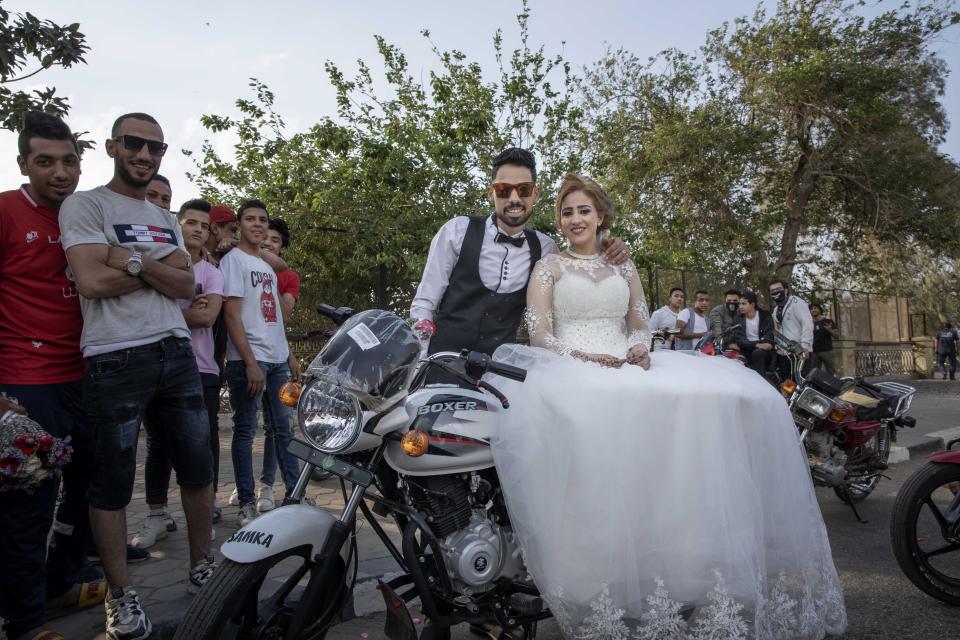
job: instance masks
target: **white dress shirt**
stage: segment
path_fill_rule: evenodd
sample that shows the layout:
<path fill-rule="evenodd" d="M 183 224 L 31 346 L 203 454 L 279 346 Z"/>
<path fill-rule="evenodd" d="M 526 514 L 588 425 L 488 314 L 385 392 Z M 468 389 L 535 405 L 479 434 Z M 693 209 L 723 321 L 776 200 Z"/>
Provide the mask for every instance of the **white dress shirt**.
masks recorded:
<path fill-rule="evenodd" d="M 458 259 L 469 223 L 469 217 L 460 216 L 447 221 L 432 239 L 422 278 L 411 306 L 410 317 L 415 320 L 434 319 Z M 481 282 L 492 292 L 509 293 L 521 290 L 527 283 L 531 271 L 529 242 L 525 241 L 519 248 L 509 243 L 495 243 L 498 228 L 492 215 L 487 220 L 479 264 Z M 558 252 L 558 247 L 552 238 L 538 231 L 534 231 L 541 244 L 541 257 Z M 513 237 L 525 235 L 522 231 Z"/>

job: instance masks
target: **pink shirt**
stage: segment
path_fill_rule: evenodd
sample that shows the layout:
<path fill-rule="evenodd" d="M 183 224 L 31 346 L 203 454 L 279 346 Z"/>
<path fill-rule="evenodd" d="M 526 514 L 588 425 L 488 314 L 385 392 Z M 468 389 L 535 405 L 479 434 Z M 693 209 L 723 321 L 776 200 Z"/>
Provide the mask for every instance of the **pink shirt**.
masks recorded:
<path fill-rule="evenodd" d="M 214 341 L 212 328 L 191 328 L 191 338 L 194 352 L 200 373 L 219 375 L 219 369 L 214 358 Z M 196 295 L 207 294 L 223 295 L 224 278 L 220 270 L 204 259 L 192 265 L 196 283 Z M 178 300 L 181 309 L 188 309 L 193 300 Z"/>

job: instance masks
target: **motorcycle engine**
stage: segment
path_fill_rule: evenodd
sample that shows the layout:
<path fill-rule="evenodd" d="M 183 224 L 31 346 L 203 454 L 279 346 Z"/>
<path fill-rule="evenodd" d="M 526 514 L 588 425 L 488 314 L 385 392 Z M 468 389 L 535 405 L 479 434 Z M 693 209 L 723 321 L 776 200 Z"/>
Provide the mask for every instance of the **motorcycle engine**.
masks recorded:
<path fill-rule="evenodd" d="M 812 474 L 816 484 L 834 487 L 842 484 L 847 474 L 845 467 L 847 460 L 847 455 L 835 445 L 833 434 L 827 431 L 817 430 L 811 430 L 807 435 L 804 441 Z"/>
<path fill-rule="evenodd" d="M 525 573 L 519 546 L 512 531 L 506 527 L 501 527 L 490 520 L 485 512 L 478 510 L 473 513 L 470 524 L 466 528 L 447 537 L 441 542 L 446 566 L 455 588 L 466 595 L 470 595 L 490 589 L 497 578 L 505 576 L 515 580 L 523 580 Z"/>
<path fill-rule="evenodd" d="M 518 542 L 510 527 L 499 524 L 496 517 L 491 517 L 490 510 L 493 501 L 491 484 L 475 473 L 459 475 L 407 478 L 410 500 L 414 507 L 423 514 L 440 543 L 444 562 L 454 588 L 467 596 L 489 590 L 497 579 L 503 576 L 522 581 L 526 574 Z"/>

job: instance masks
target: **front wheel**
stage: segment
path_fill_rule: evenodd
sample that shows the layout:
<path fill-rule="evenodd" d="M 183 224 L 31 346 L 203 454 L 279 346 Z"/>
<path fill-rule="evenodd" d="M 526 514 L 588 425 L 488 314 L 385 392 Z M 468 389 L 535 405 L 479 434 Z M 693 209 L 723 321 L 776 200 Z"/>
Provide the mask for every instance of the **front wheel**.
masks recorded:
<path fill-rule="evenodd" d="M 174 640 L 216 640 L 230 638 L 241 640 L 285 637 L 305 584 L 319 567 L 310 558 L 310 547 L 305 547 L 249 564 L 241 564 L 225 559 L 191 603 L 177 629 Z M 327 625 L 339 611 L 344 588 L 344 572 L 342 562 L 337 562 L 337 568 L 325 583 L 320 600 L 311 607 L 311 618 L 308 622 L 308 634 L 301 637 L 317 640 L 325 638 Z"/>
<path fill-rule="evenodd" d="M 960 605 L 960 525 L 956 522 L 960 514 L 960 493 L 956 493 L 960 479 L 960 464 L 928 463 L 911 476 L 901 489 L 895 501 L 891 519 L 891 538 L 894 554 L 901 569 L 911 582 L 927 594 L 947 604 Z"/>

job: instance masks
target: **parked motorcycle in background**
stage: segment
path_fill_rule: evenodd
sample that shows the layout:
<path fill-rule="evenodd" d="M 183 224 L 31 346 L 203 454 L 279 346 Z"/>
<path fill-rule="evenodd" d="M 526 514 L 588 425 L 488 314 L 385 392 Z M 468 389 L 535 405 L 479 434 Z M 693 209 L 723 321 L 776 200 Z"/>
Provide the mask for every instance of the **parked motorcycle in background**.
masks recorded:
<path fill-rule="evenodd" d="M 950 605 L 960 605 L 960 450 L 953 450 L 960 440 L 953 440 L 947 444 L 945 451 L 935 454 L 905 482 L 897 496 L 891 516 L 891 541 L 895 557 L 902 571 L 918 588 L 935 598 Z"/>
<path fill-rule="evenodd" d="M 739 361 L 746 366 L 748 362 L 738 349 L 731 346 L 733 343 L 732 339 L 733 333 L 742 325 L 738 324 L 734 324 L 726 329 L 718 336 L 714 336 L 709 332 L 700 339 L 694 348 L 694 350 L 705 355 L 714 356 L 720 356 Z"/>
<path fill-rule="evenodd" d="M 890 449 L 899 428 L 916 426 L 916 420 L 908 414 L 916 389 L 897 382 L 870 383 L 858 377 L 838 378 L 816 367 L 803 374 L 804 353 L 801 345 L 775 332 L 776 345 L 789 355 L 794 378 L 781 382 L 781 389 L 786 398 L 806 451 L 814 484 L 832 488 L 838 497 L 850 506 L 858 520 L 862 522 L 855 505 L 873 493 L 887 467 Z"/>

